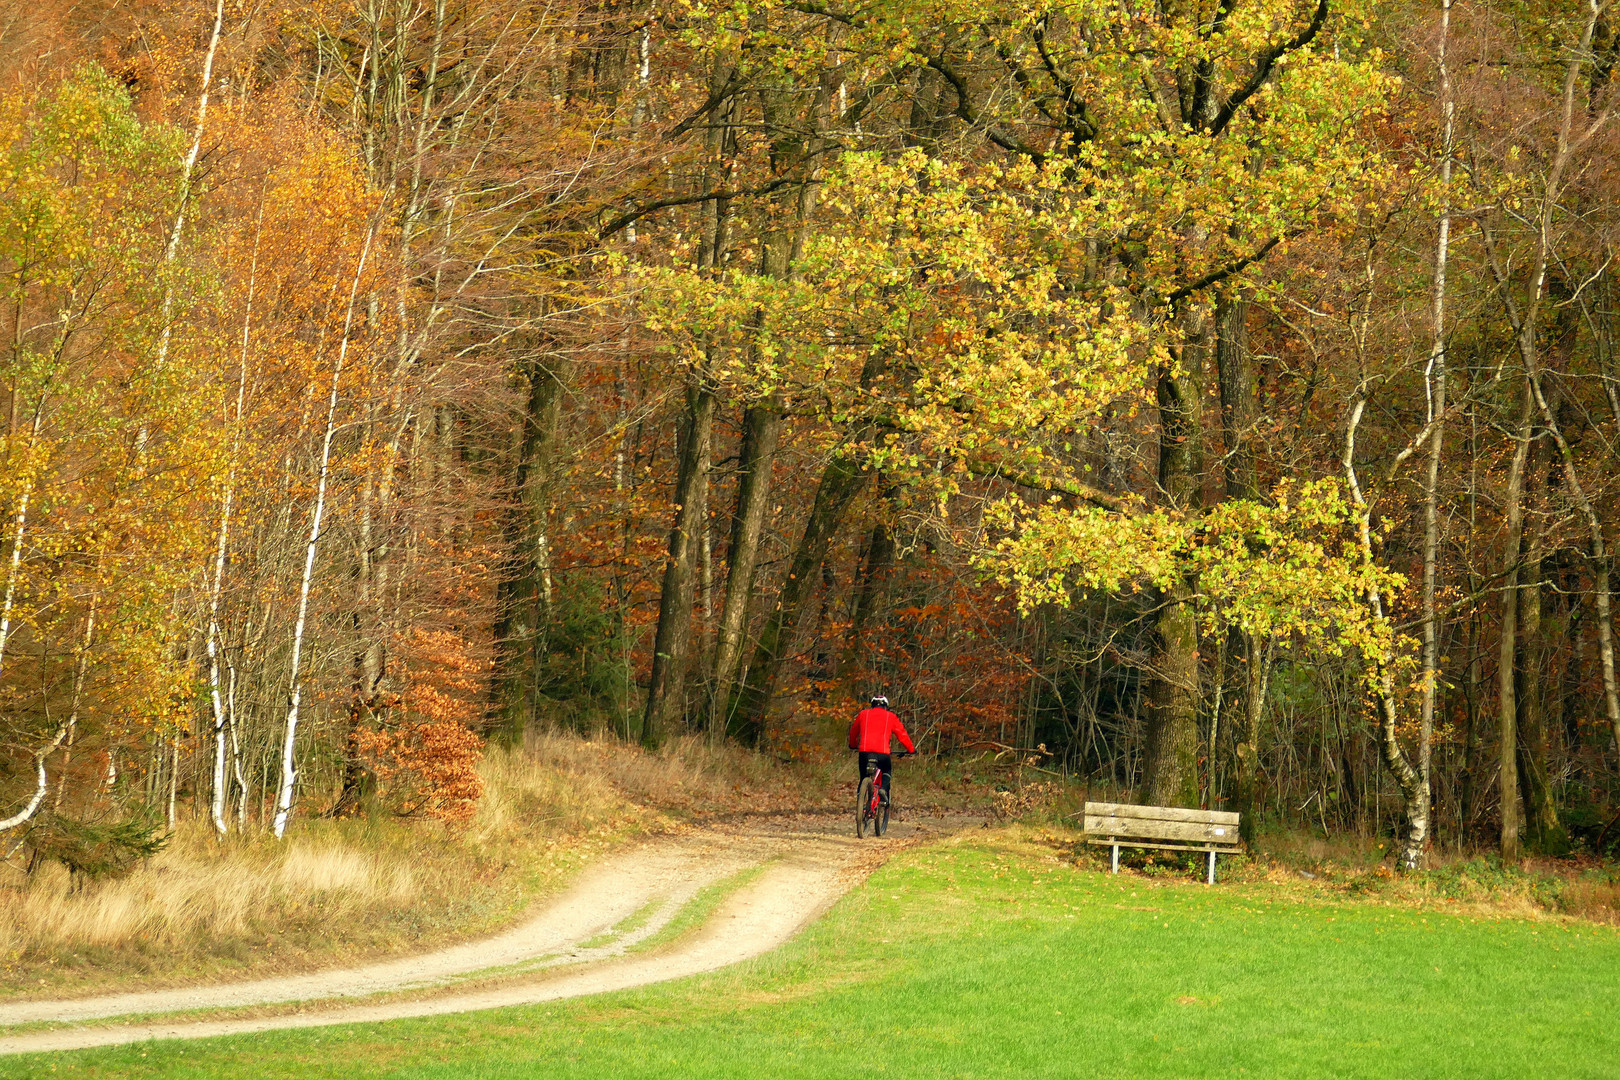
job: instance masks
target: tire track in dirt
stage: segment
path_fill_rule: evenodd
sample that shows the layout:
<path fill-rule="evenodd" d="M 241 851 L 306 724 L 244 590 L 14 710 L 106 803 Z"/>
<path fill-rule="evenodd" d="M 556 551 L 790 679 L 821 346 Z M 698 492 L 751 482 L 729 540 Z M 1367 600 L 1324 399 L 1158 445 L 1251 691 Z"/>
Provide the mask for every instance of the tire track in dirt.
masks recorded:
<path fill-rule="evenodd" d="M 608 932 L 655 900 L 667 898 L 684 903 L 706 884 L 747 864 L 720 859 L 704 862 L 691 851 L 657 845 L 609 861 L 589 873 L 535 917 L 496 936 L 433 952 L 354 967 L 226 984 L 189 987 L 57 1001 L 9 1002 L 0 1008 L 0 1024 L 11 1025 L 42 1021 L 79 1021 L 123 1015 L 174 1012 L 205 1008 L 233 1008 L 340 997 L 357 997 L 429 986 L 469 972 L 510 966 L 560 952 Z"/>
<path fill-rule="evenodd" d="M 318 1005 L 308 1011 L 239 1019 L 142 1020 L 123 1024 L 50 1029 L 0 1037 L 0 1055 L 61 1050 L 161 1039 L 189 1039 L 272 1030 L 384 1021 L 528 1004 L 624 989 L 711 971 L 764 954 L 787 941 L 899 848 L 969 825 L 968 820 L 896 824 L 889 840 L 861 842 L 841 832 L 842 815 L 805 816 L 721 827 L 656 841 L 597 866 L 535 917 L 497 936 L 426 954 L 352 968 L 246 982 L 65 1001 L 12 1002 L 0 1008 L 0 1026 L 48 1021 L 73 1022 L 127 1015 L 302 1003 Z M 763 872 L 723 901 L 701 929 L 666 947 L 644 955 L 615 956 L 658 930 L 701 889 L 743 869 L 763 864 Z M 333 1000 L 444 985 L 454 978 L 545 958 L 595 960 L 536 976 L 531 973 L 483 989 L 443 992 L 404 1000 L 332 1005 Z M 582 948 L 656 902 L 660 907 L 653 918 L 605 948 Z"/>

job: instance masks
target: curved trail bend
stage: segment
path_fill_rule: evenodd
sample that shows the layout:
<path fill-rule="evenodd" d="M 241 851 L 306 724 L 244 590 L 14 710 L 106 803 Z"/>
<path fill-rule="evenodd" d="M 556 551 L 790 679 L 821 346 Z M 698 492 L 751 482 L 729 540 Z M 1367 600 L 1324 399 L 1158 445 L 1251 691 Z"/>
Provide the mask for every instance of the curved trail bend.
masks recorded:
<path fill-rule="evenodd" d="M 302 1011 L 247 1019 L 140 1021 L 88 1027 L 59 1028 L 0 1037 L 0 1055 L 70 1049 L 158 1039 L 197 1038 L 287 1028 L 381 1021 L 534 1003 L 634 987 L 722 968 L 769 951 L 785 942 L 905 842 L 940 835 L 963 823 L 925 819 L 893 825 L 889 840 L 858 842 L 849 832 L 846 816 L 826 814 L 748 822 L 658 840 L 603 862 L 529 920 L 492 937 L 428 953 L 348 968 L 243 982 L 59 1001 L 9 1002 L 0 1008 L 0 1027 L 46 1021 L 78 1023 L 115 1017 L 300 1003 Z M 761 870 L 724 900 L 701 928 L 667 947 L 636 955 L 630 951 L 669 923 L 703 888 L 753 866 Z M 407 1000 L 355 1001 L 371 995 L 435 988 L 440 992 Z M 472 977 L 506 977 L 487 988 L 457 991 L 450 984 Z"/>

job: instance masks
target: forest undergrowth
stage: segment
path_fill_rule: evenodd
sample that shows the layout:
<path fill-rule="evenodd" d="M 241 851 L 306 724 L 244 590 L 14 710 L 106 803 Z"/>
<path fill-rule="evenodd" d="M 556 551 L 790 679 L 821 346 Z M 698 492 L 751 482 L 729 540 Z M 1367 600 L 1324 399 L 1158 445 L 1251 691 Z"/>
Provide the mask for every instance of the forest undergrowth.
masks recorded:
<path fill-rule="evenodd" d="M 1275 828 L 1261 832 L 1256 853 L 1219 857 L 1217 878 L 1223 883 L 1267 886 L 1280 899 L 1357 902 L 1433 909 L 1483 917 L 1570 918 L 1620 926 L 1620 864 L 1583 855 L 1564 858 L 1529 857 L 1505 862 L 1496 854 L 1468 850 L 1432 851 L 1425 869 L 1405 874 L 1395 872 L 1392 838 L 1336 836 L 1331 840 L 1299 828 Z M 1060 817 L 1036 813 L 1021 819 L 1030 838 L 1060 849 L 1079 867 L 1107 871 L 1110 850 L 1085 843 L 1081 833 Z M 1203 854 L 1121 848 L 1121 873 L 1150 880 L 1179 881 L 1203 875 Z"/>
<path fill-rule="evenodd" d="M 852 801 L 856 777 L 854 755 L 843 749 L 841 723 L 800 733 L 792 743 L 760 752 L 701 736 L 682 736 L 655 753 L 615 740 L 587 739 L 568 734 L 531 735 L 526 745 L 537 760 L 559 770 L 600 775 L 631 803 L 659 813 L 697 822 L 776 814 L 843 812 Z M 896 811 L 931 813 L 971 811 L 1007 818 L 1007 807 L 1021 807 L 1048 796 L 1046 790 L 1027 784 L 1017 768 L 988 755 L 914 756 L 898 759 L 895 768 Z M 1027 791 L 1029 795 L 1009 801 L 1009 793 Z"/>
<path fill-rule="evenodd" d="M 1565 916 L 1620 926 L 1620 861 L 1580 851 L 1559 858 L 1534 853 L 1504 861 L 1494 849 L 1477 844 L 1437 845 L 1428 851 L 1423 869 L 1403 874 L 1396 870 L 1397 846 L 1393 834 L 1349 831 L 1328 833 L 1298 823 L 1270 820 L 1261 825 L 1254 853 L 1219 857 L 1219 881 L 1274 886 L 1280 895 L 1306 899 L 1337 899 L 1432 907 L 1488 916 L 1541 917 Z M 1136 802 L 1131 793 L 1100 784 L 1055 779 L 1012 767 L 1003 769 L 989 796 L 1001 819 L 1024 831 L 1023 835 L 1063 850 L 1078 866 L 1107 870 L 1109 849 L 1086 844 L 1081 826 L 1086 801 Z M 1202 853 L 1121 848 L 1120 866 L 1126 872 L 1151 878 L 1178 879 L 1203 875 Z"/>

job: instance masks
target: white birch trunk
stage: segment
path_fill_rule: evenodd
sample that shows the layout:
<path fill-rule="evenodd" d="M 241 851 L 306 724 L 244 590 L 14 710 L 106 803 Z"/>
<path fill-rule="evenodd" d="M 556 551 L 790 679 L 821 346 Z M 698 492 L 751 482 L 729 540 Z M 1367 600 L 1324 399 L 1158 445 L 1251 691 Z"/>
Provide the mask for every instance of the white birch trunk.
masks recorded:
<path fill-rule="evenodd" d="M 1365 658 L 1372 665 L 1371 694 L 1377 713 L 1380 754 L 1401 790 L 1404 805 L 1405 827 L 1400 846 L 1400 868 L 1407 872 L 1416 870 L 1421 864 L 1429 834 L 1430 806 L 1427 789 L 1399 743 L 1397 696 L 1394 671 L 1394 655 L 1380 655 Z M 1371 511 L 1360 486 L 1354 463 L 1356 434 L 1368 399 L 1358 390 L 1347 426 L 1342 465 L 1356 512 L 1358 540 L 1363 558 L 1370 564 L 1374 558 L 1370 523 Z M 1364 597 L 1375 622 L 1387 626 L 1388 618 L 1379 588 L 1370 582 Z"/>
<path fill-rule="evenodd" d="M 36 790 L 30 801 L 22 810 L 10 817 L 0 821 L 0 832 L 14 828 L 30 820 L 38 810 L 47 795 L 48 781 L 45 763 L 46 758 L 61 745 L 67 734 L 67 727 L 64 723 L 57 731 L 51 743 L 34 753 L 37 775 Z"/>
<path fill-rule="evenodd" d="M 14 525 L 14 538 L 7 573 L 7 580 L 3 603 L 0 607 L 0 671 L 3 671 L 6 650 L 12 630 L 12 617 L 15 605 L 16 591 L 20 573 L 21 554 L 26 532 L 29 505 L 33 487 L 31 477 L 20 498 Z"/>
<path fill-rule="evenodd" d="M 180 737 L 177 735 L 172 738 L 171 753 L 171 766 L 168 779 L 169 783 L 166 804 L 166 819 L 168 831 L 172 833 L 176 826 L 176 806 L 181 748 Z"/>
<path fill-rule="evenodd" d="M 25 540 L 29 508 L 33 487 L 33 474 L 30 468 L 28 481 L 20 498 L 14 524 L 14 535 L 3 602 L 0 606 L 0 671 L 3 671 L 5 654 L 11 633 L 19 578 L 22 549 Z M 61 744 L 68 731 L 64 724 L 49 745 L 35 753 L 37 776 L 36 790 L 30 802 L 17 814 L 0 822 L 0 832 L 12 828 L 31 819 L 38 810 L 46 795 L 48 784 L 44 761 Z M 32 432 L 37 435 L 41 414 L 36 411 Z"/>
<path fill-rule="evenodd" d="M 233 663 L 229 667 L 227 701 L 227 710 L 233 770 L 238 791 L 237 812 L 237 825 L 239 833 L 245 831 L 247 824 L 247 807 L 249 796 L 249 788 L 243 772 L 241 747 L 238 735 L 238 727 L 236 705 L 236 669 Z"/>
<path fill-rule="evenodd" d="M 214 754 L 211 814 L 217 833 L 222 837 L 228 833 L 225 817 L 227 788 L 225 732 L 227 716 L 220 688 L 219 613 L 224 571 L 227 559 L 237 462 L 240 454 L 252 315 L 256 289 L 256 275 L 262 231 L 263 200 L 262 193 L 250 272 L 239 359 L 239 376 L 235 405 L 233 445 L 231 463 L 221 499 L 221 513 L 217 539 L 206 642 L 209 665 L 210 695 L 213 716 Z"/>
<path fill-rule="evenodd" d="M 644 25 L 639 34 L 639 58 L 637 66 L 638 90 L 636 102 L 633 109 L 631 123 L 632 132 L 639 131 L 647 115 L 647 90 L 650 78 L 650 26 Z M 638 236 L 635 222 L 630 222 L 624 232 L 626 244 L 634 246 L 637 242 Z"/>
<path fill-rule="evenodd" d="M 375 226 L 368 229 L 365 243 L 351 287 L 343 334 L 333 368 L 325 429 L 319 466 L 317 492 L 312 514 L 301 581 L 298 613 L 295 621 L 288 704 L 281 764 L 281 776 L 273 825 L 274 837 L 283 837 L 291 813 L 296 780 L 295 759 L 296 734 L 300 716 L 302 690 L 301 675 L 301 658 L 307 619 L 308 603 L 324 513 L 340 383 L 349 343 L 356 298 L 375 233 Z"/>
<path fill-rule="evenodd" d="M 213 733 L 214 751 L 211 817 L 218 834 L 222 837 L 228 832 L 224 817 L 226 796 L 226 753 L 225 738 L 226 712 L 221 692 L 218 638 L 219 634 L 219 607 L 224 568 L 226 559 L 234 484 L 228 481 L 223 493 L 214 572 L 210 593 L 210 609 L 206 640 L 206 648 L 209 664 L 210 696 L 213 715 Z"/>
<path fill-rule="evenodd" d="M 1425 792 L 1432 792 L 1431 769 L 1434 723 L 1438 677 L 1440 622 L 1436 606 L 1438 567 L 1438 483 L 1442 457 L 1447 388 L 1447 363 L 1445 353 L 1444 316 L 1451 216 L 1450 209 L 1454 115 L 1447 51 L 1452 0 L 1443 0 L 1438 58 L 1442 100 L 1443 132 L 1441 171 L 1441 208 L 1438 225 L 1432 308 L 1432 343 L 1425 377 L 1430 443 L 1425 492 L 1422 602 L 1423 638 L 1420 733 L 1418 771 Z"/>
<path fill-rule="evenodd" d="M 84 637 L 75 660 L 69 715 L 65 725 L 67 734 L 62 765 L 64 775 L 70 765 L 76 734 L 76 729 L 88 667 L 90 649 L 93 642 L 100 594 L 93 594 L 87 615 Z M 53 813 L 59 810 L 65 786 L 59 779 L 53 799 L 52 809 Z"/>
<path fill-rule="evenodd" d="M 37 783 L 35 792 L 30 802 L 20 811 L 11 817 L 0 821 L 0 831 L 9 830 L 31 819 L 43 802 L 48 788 L 44 754 L 36 753 Z"/>
<path fill-rule="evenodd" d="M 13 543 L 7 570 L 6 586 L 3 601 L 0 601 L 0 673 L 3 673 L 7 647 L 12 633 L 17 590 L 20 578 L 20 566 L 28 522 L 28 514 L 37 479 L 31 458 L 32 451 L 38 440 L 44 416 L 43 394 L 30 424 L 28 441 L 29 457 L 26 466 L 27 476 L 14 520 Z"/>
<path fill-rule="evenodd" d="M 173 266 L 184 229 L 187 205 L 191 194 L 192 180 L 204 133 L 213 65 L 222 29 L 225 0 L 216 0 L 215 17 L 209 45 L 206 55 L 192 140 L 183 163 L 179 204 L 165 250 L 164 263 L 165 277 Z M 171 338 L 174 294 L 172 282 L 166 281 L 162 309 L 161 329 L 156 362 L 159 370 L 165 365 Z M 145 430 L 141 440 L 144 444 Z"/>

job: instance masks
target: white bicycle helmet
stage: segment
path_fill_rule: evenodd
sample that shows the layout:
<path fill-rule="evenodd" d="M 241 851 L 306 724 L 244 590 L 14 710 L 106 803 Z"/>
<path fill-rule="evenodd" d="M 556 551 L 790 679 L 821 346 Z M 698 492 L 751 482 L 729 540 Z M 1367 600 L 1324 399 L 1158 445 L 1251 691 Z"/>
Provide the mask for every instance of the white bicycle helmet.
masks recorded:
<path fill-rule="evenodd" d="M 870 704 L 876 707 L 887 708 L 889 705 L 889 699 L 885 696 L 880 694 L 871 697 Z"/>

